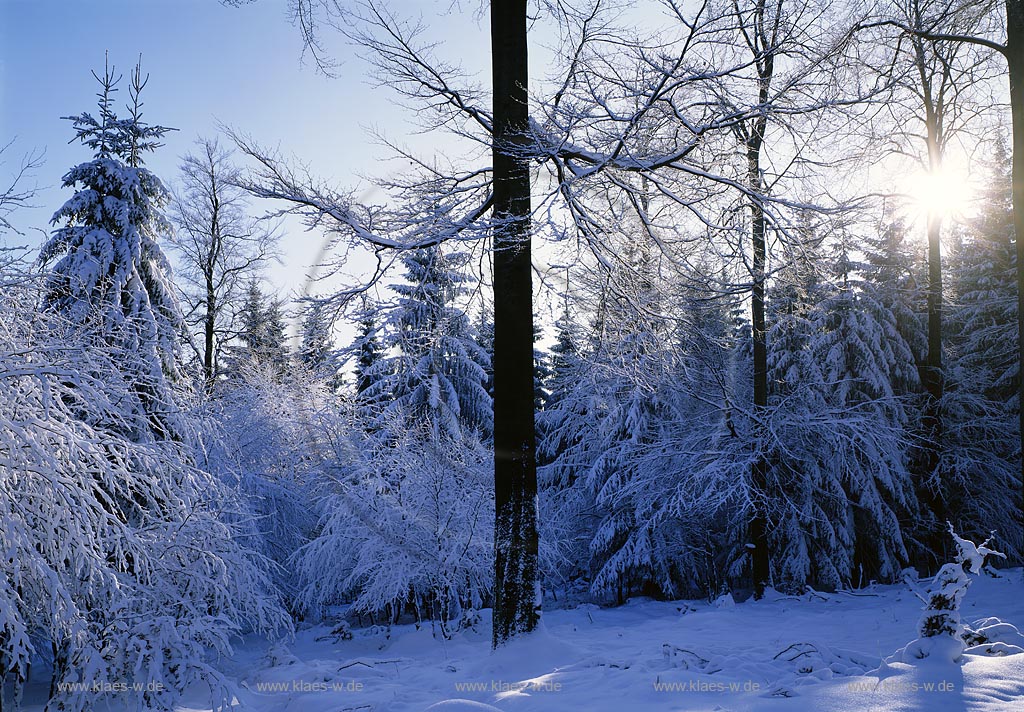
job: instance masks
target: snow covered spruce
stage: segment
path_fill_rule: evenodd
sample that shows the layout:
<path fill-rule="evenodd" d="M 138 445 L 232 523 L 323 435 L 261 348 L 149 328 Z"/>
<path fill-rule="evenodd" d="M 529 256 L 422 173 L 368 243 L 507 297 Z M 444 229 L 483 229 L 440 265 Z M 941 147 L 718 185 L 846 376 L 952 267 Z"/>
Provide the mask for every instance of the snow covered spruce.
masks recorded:
<path fill-rule="evenodd" d="M 1024 653 L 1024 637 L 1013 625 L 991 618 L 982 619 L 970 627 L 961 622 L 960 611 L 971 580 L 969 575 L 993 574 L 986 566 L 986 559 L 990 556 L 1005 558 L 1004 554 L 989 548 L 990 539 L 978 545 L 957 535 L 951 524 L 949 531 L 956 544 L 957 554 L 955 561 L 944 565 L 934 577 L 919 626 L 920 636 L 895 655 L 909 665 L 931 657 L 941 662 L 960 662 L 965 651 L 973 654 L 1002 655 Z"/>

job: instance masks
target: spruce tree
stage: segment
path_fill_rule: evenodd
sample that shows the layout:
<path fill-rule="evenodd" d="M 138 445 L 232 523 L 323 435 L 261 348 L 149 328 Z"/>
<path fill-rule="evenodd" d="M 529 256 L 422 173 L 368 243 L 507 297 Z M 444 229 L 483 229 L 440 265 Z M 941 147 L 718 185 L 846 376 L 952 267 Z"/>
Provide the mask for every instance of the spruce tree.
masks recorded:
<path fill-rule="evenodd" d="M 428 422 L 434 432 L 459 438 L 463 430 L 489 437 L 492 423 L 492 401 L 486 390 L 486 371 L 490 358 L 476 341 L 467 315 L 457 304 L 457 300 L 466 294 L 469 278 L 464 271 L 469 256 L 462 253 L 446 255 L 437 246 L 409 252 L 402 260 L 406 268 L 405 281 L 391 287 L 398 295 L 398 304 L 388 315 L 386 344 L 395 354 L 379 361 L 374 388 L 363 392 L 364 396 L 380 401 L 385 398 L 390 401 L 389 410 L 402 409 L 408 417 Z"/>
<path fill-rule="evenodd" d="M 1019 489 L 1018 458 L 1017 380 L 1019 376 L 1016 343 L 1017 306 L 1015 276 L 1016 258 L 1011 218 L 1009 165 L 1004 145 L 997 144 L 988 188 L 982 196 L 979 218 L 965 230 L 962 249 L 952 255 L 950 269 L 953 298 L 947 315 L 949 328 L 948 386 L 943 401 L 949 450 L 943 453 L 940 497 L 949 519 L 963 532 L 975 538 L 986 534 L 977 523 L 988 520 L 1000 520 L 1000 535 L 1008 553 L 1019 558 L 1021 521 L 1013 511 L 1014 492 Z"/>
<path fill-rule="evenodd" d="M 331 332 L 331 323 L 323 309 L 315 304 L 307 309 L 306 314 L 303 320 L 299 358 L 302 363 L 315 372 L 324 372 L 332 367 L 334 355 Z"/>
<path fill-rule="evenodd" d="M 230 349 L 229 372 L 237 378 L 248 368 L 268 369 L 277 378 L 283 377 L 287 372 L 291 356 L 288 348 L 286 328 L 281 302 L 268 297 L 264 294 L 256 280 L 251 280 L 246 290 L 245 298 L 240 311 L 240 325 L 237 343 Z"/>
<path fill-rule="evenodd" d="M 383 348 L 378 331 L 377 313 L 379 306 L 364 299 L 360 309 L 356 315 L 358 330 L 356 338 L 347 350 L 349 355 L 355 355 L 355 394 L 358 400 L 366 401 L 368 392 L 374 392 L 374 386 L 380 376 L 380 363 L 383 353 Z"/>
<path fill-rule="evenodd" d="M 140 94 L 145 85 L 139 66 L 134 71 L 130 88 L 129 119 L 118 118 L 113 100 L 120 79 L 108 63 L 102 76 L 92 73 L 100 85 L 97 117 L 87 113 L 63 118 L 72 121 L 77 141 L 93 151 L 93 159 L 72 168 L 63 178 L 62 186 L 77 191 L 53 216 L 51 223 L 59 226 L 41 248 L 40 262 L 49 268 L 42 308 L 62 313 L 72 324 L 90 331 L 98 342 L 116 350 L 126 377 L 132 383 L 137 403 L 129 407 L 139 415 L 133 438 L 180 438 L 183 429 L 171 394 L 170 381 L 176 376 L 179 339 L 184 323 L 171 280 L 171 269 L 159 243 L 172 229 L 163 211 L 171 197 L 159 178 L 142 165 L 143 154 L 160 146 L 159 139 L 172 129 L 143 123 Z"/>
<path fill-rule="evenodd" d="M 771 439 L 766 443 L 774 518 L 779 522 L 771 534 L 777 565 L 777 584 L 796 589 L 808 584 L 829 588 L 859 584 L 872 578 L 893 580 L 909 557 L 900 523 L 916 515 L 916 502 L 905 465 L 906 419 L 903 403 L 894 390 L 894 384 L 912 380 L 916 367 L 908 345 L 900 337 L 894 316 L 864 293 L 855 277 L 861 266 L 852 263 L 845 243 L 839 242 L 831 273 L 819 278 L 813 270 L 797 269 L 789 279 L 785 269 L 773 294 L 769 358 L 772 397 L 769 410 Z"/>

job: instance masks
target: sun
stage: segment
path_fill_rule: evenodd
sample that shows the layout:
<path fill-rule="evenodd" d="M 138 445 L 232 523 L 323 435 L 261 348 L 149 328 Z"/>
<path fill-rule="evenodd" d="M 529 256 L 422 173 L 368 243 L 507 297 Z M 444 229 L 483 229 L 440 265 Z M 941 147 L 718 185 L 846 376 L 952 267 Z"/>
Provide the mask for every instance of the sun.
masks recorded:
<path fill-rule="evenodd" d="M 966 216 L 971 212 L 973 201 L 973 187 L 966 171 L 946 167 L 933 171 L 919 171 L 911 175 L 907 181 L 907 194 L 911 201 L 910 209 L 926 218 L 937 218 L 941 220 Z"/>

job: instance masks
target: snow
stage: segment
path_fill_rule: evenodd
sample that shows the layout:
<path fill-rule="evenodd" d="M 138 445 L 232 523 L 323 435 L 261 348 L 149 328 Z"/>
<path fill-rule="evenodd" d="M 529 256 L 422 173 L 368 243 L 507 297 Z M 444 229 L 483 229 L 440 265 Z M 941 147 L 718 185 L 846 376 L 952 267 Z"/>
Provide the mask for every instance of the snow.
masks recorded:
<path fill-rule="evenodd" d="M 1006 711 L 1024 709 L 1024 655 L 986 656 L 966 652 L 960 665 L 933 657 L 914 664 L 884 661 L 915 637 L 922 602 L 905 584 L 834 593 L 811 592 L 798 598 L 772 593 L 758 603 L 750 600 L 723 607 L 706 601 L 661 602 L 637 598 L 615 609 L 588 605 L 545 613 L 543 627 L 535 634 L 491 652 L 488 610 L 479 625 L 448 640 L 432 634 L 430 625 L 356 628 L 352 640 L 337 640 L 326 623 L 301 629 L 292 640 L 271 644 L 248 638 L 223 666 L 235 685 L 234 709 L 256 712 L 334 712 L 356 710 L 399 712 L 495 710 L 519 712 L 713 710 L 740 712 L 825 710 L 930 711 Z M 984 576 L 974 580 L 961 609 L 965 621 L 978 621 L 996 636 L 1013 636 L 1024 619 L 1024 571 L 1016 568 L 997 579 Z M 206 710 L 199 690 L 182 712 Z M 289 689 L 269 691 L 274 683 Z"/>

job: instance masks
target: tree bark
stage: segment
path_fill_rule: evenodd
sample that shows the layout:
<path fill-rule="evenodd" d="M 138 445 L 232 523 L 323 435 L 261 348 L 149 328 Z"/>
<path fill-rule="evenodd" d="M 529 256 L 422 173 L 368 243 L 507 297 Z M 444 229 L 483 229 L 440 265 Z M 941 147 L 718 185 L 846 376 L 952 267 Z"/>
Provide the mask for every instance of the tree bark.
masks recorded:
<path fill-rule="evenodd" d="M 1024 489 L 1024 374 L 1022 367 L 1024 363 L 1024 0 L 1006 0 L 1007 38 L 1005 53 L 1008 65 L 1012 127 L 1012 206 L 1014 233 L 1016 246 L 1016 270 L 1018 298 L 1017 310 L 1018 326 L 1018 403 L 1021 450 L 1021 484 Z M 1022 488 L 1020 503 L 1021 512 L 1024 517 L 1024 490 Z M 1020 550 L 1024 552 L 1024 542 L 1020 542 Z"/>
<path fill-rule="evenodd" d="M 758 440 L 761 440 L 762 419 L 767 412 L 768 398 L 767 334 L 765 312 L 765 280 L 766 258 L 765 223 L 763 210 L 757 202 L 751 204 L 753 261 L 752 300 L 753 382 L 754 409 L 758 431 Z M 751 562 L 751 573 L 755 599 L 762 598 L 770 578 L 770 556 L 768 548 L 766 511 L 768 462 L 763 447 L 759 444 L 756 458 L 752 466 L 751 481 L 754 497 L 753 511 L 748 532 Z M 758 174 L 751 187 L 760 185 L 759 166 Z"/>
<path fill-rule="evenodd" d="M 751 474 L 751 485 L 753 497 L 753 510 L 748 526 L 748 542 L 754 599 L 762 598 L 770 580 L 770 554 L 768 546 L 768 521 L 767 517 L 769 465 L 763 442 L 763 419 L 767 412 L 769 388 L 768 381 L 767 329 L 765 316 L 767 247 L 766 240 L 766 218 L 760 195 L 764 189 L 761 161 L 768 120 L 767 114 L 763 113 L 752 121 L 745 141 L 748 185 L 753 194 L 750 200 L 751 228 L 751 244 L 753 253 L 751 309 L 753 360 L 753 390 L 757 451 Z M 752 46 L 758 79 L 758 99 L 761 106 L 769 105 L 771 84 L 773 79 L 776 46 L 763 32 L 768 10 L 764 0 L 759 0 L 756 5 L 757 44 Z M 776 31 L 779 19 L 777 15 L 774 21 Z"/>
<path fill-rule="evenodd" d="M 493 213 L 494 351 L 495 567 L 492 645 L 496 647 L 536 627 L 540 614 L 538 571 L 537 490 L 533 389 L 533 325 L 530 226 L 531 205 L 529 164 L 516 147 L 523 145 L 528 125 L 527 0 L 491 0 L 493 107 Z"/>
<path fill-rule="evenodd" d="M 942 361 L 942 301 L 941 232 L 941 218 L 929 213 L 927 225 L 929 281 L 927 296 L 928 346 L 922 381 L 926 399 L 923 415 L 926 454 L 924 459 L 923 474 L 925 481 L 924 495 L 941 523 L 949 516 L 942 497 L 932 495 L 943 448 L 941 402 L 944 392 L 944 379 Z M 939 542 L 943 538 L 937 536 L 933 544 L 937 555 L 941 552 Z"/>
<path fill-rule="evenodd" d="M 204 325 L 204 343 L 203 366 L 205 387 L 208 393 L 212 391 L 216 375 L 214 357 L 217 301 L 212 277 L 207 277 Z"/>

